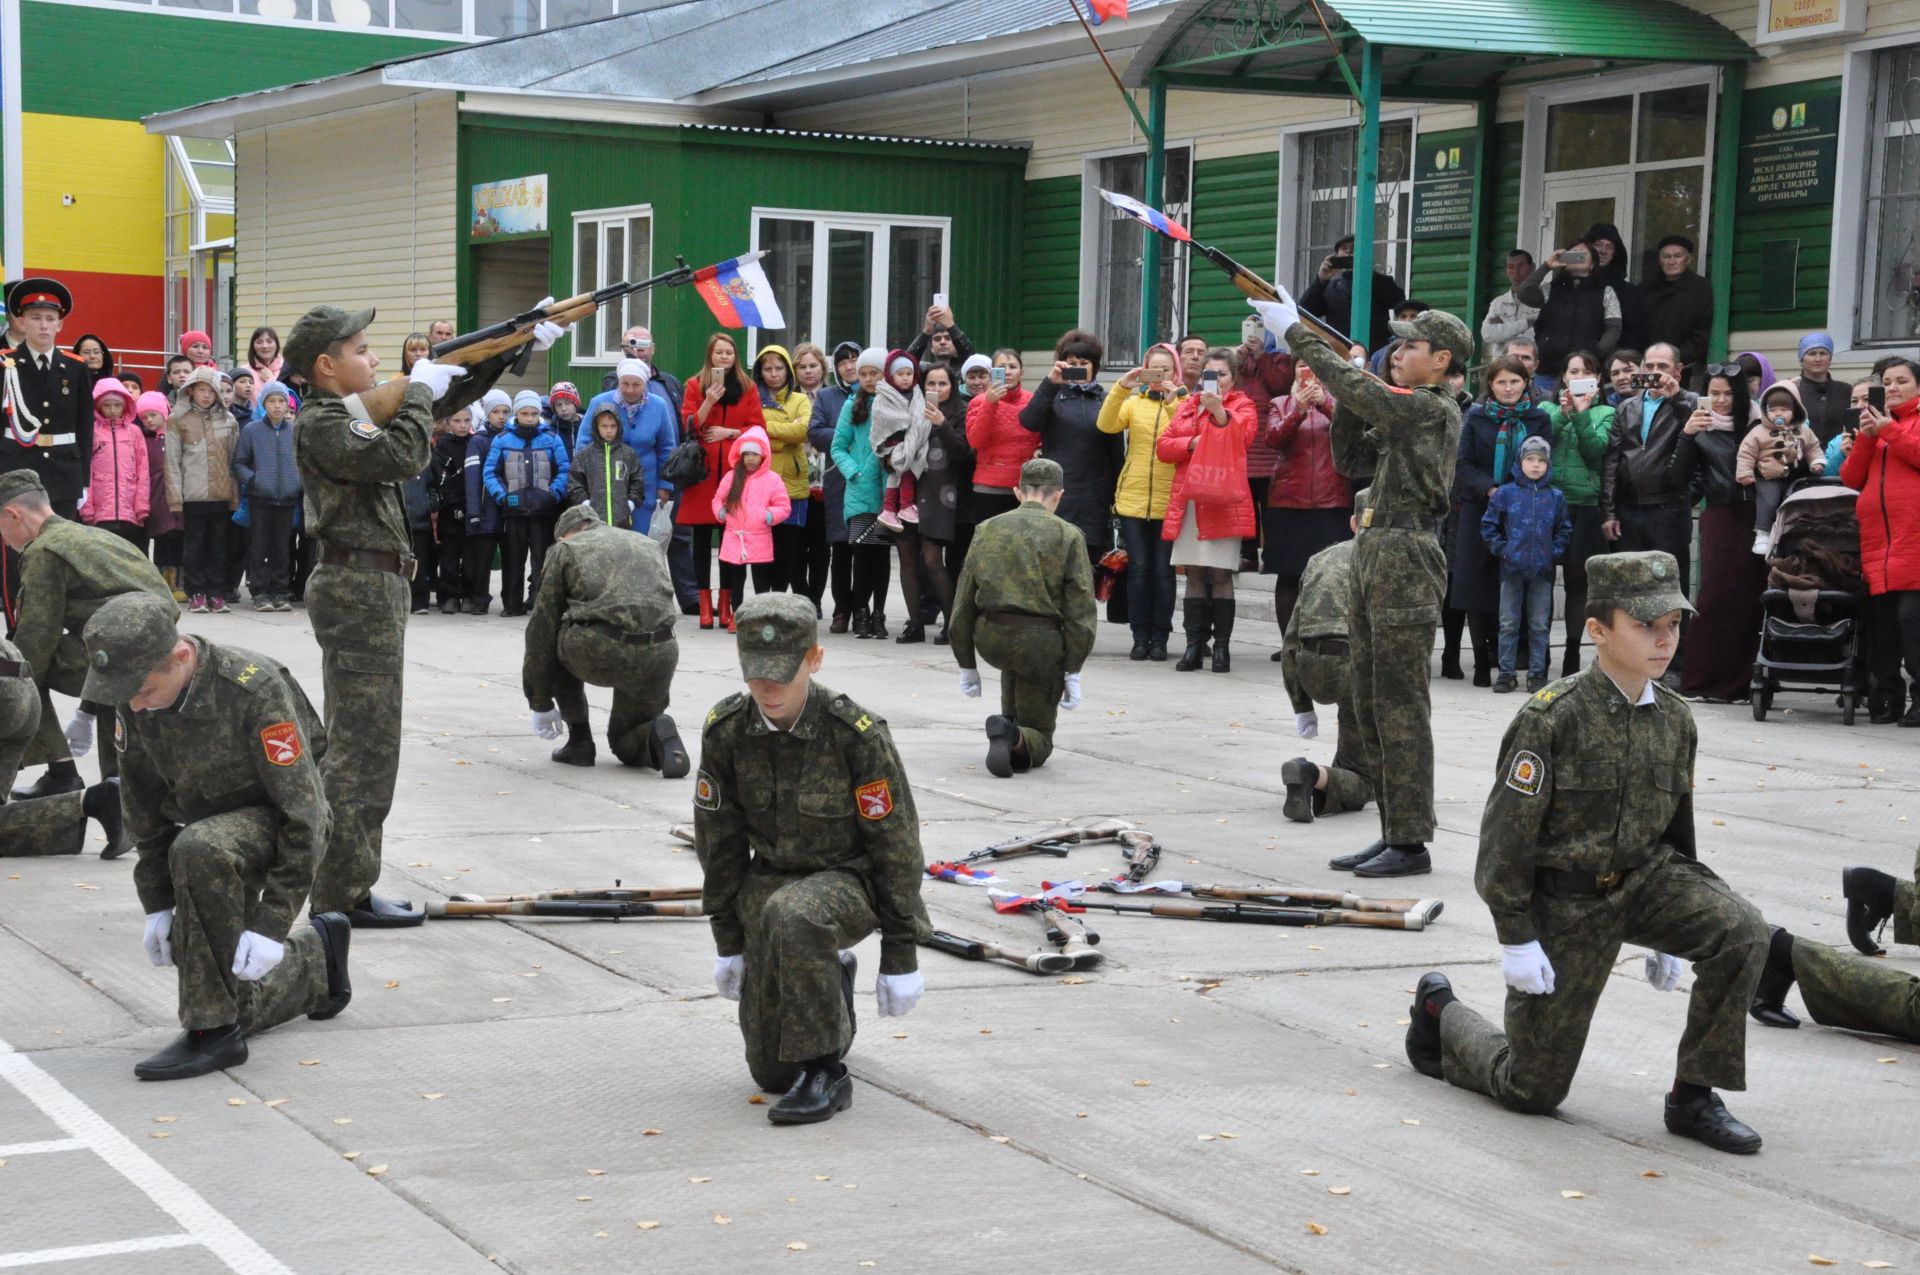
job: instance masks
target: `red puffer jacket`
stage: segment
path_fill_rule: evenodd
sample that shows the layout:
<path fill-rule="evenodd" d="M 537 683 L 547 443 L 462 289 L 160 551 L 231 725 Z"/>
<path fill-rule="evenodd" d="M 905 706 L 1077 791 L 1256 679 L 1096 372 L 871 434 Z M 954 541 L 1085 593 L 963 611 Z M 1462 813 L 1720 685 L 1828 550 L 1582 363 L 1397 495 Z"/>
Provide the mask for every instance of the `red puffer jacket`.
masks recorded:
<path fill-rule="evenodd" d="M 990 403 L 984 393 L 973 398 L 967 406 L 966 439 L 976 454 L 974 481 L 979 486 L 1018 488 L 1021 466 L 1040 451 L 1040 437 L 1020 424 L 1020 411 L 1031 399 L 1031 394 L 1023 389 L 1009 390 L 997 404 Z"/>
<path fill-rule="evenodd" d="M 1276 458 L 1266 502 L 1269 507 L 1295 509 L 1349 509 L 1352 504 L 1352 485 L 1335 469 L 1330 442 L 1331 415 L 1335 406 L 1330 393 L 1321 401 L 1304 410 L 1292 393 L 1274 397 L 1260 437 Z"/>
<path fill-rule="evenodd" d="M 1256 522 L 1251 492 L 1246 483 L 1245 459 L 1247 447 L 1258 427 L 1253 402 L 1237 389 L 1229 391 L 1221 401 L 1229 418 L 1224 426 L 1217 425 L 1197 394 L 1185 399 L 1175 417 L 1161 435 L 1155 449 L 1160 460 L 1177 465 L 1163 526 L 1163 540 L 1170 542 L 1179 538 L 1189 497 L 1186 490 L 1192 450 L 1201 428 L 1228 430 L 1235 445 L 1230 450 L 1238 481 L 1233 484 L 1234 495 L 1224 502 L 1196 503 L 1199 539 L 1245 538 L 1255 535 Z"/>
<path fill-rule="evenodd" d="M 1857 435 L 1841 471 L 1842 482 L 1861 492 L 1857 502 L 1862 568 L 1872 595 L 1905 590 L 1920 590 L 1920 398 L 1891 408 L 1892 421 L 1875 436 Z"/>

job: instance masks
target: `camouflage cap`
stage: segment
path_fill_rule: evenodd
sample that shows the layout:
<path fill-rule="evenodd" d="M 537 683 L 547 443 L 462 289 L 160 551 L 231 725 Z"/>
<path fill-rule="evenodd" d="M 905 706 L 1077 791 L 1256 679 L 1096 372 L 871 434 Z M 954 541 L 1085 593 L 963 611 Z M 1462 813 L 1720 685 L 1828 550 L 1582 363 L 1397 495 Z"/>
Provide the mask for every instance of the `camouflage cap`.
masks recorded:
<path fill-rule="evenodd" d="M 331 305 L 320 305 L 312 308 L 297 321 L 284 345 L 284 365 L 287 370 L 309 378 L 314 362 L 330 345 L 364 330 L 374 321 L 376 310 L 370 307 L 353 314 Z"/>
<path fill-rule="evenodd" d="M 557 521 L 555 531 L 556 538 L 563 538 L 584 528 L 598 524 L 600 519 L 588 505 L 573 505 L 564 511 Z"/>
<path fill-rule="evenodd" d="M 1063 487 L 1064 481 L 1064 471 L 1058 462 L 1041 456 L 1025 461 L 1020 470 L 1020 486 L 1024 488 L 1043 489 Z"/>
<path fill-rule="evenodd" d="M 16 499 L 31 492 L 40 492 L 44 497 L 45 487 L 38 473 L 31 469 L 14 469 L 0 474 L 0 506 L 4 506 Z"/>
<path fill-rule="evenodd" d="M 151 593 L 139 591 L 110 598 L 87 622 L 82 634 L 87 652 L 87 670 L 80 697 L 86 701 L 119 706 L 131 701 L 152 672 L 172 650 L 178 638 L 175 605 Z"/>
<path fill-rule="evenodd" d="M 1434 349 L 1452 351 L 1452 369 L 1464 371 L 1471 357 L 1472 337 L 1465 323 L 1452 313 L 1436 310 L 1426 310 L 1407 320 L 1392 320 L 1389 325 L 1392 334 L 1404 340 L 1425 341 Z"/>
<path fill-rule="evenodd" d="M 1663 551 L 1642 551 L 1597 555 L 1588 561 L 1588 604 L 1615 604 L 1639 621 L 1648 622 L 1675 611 L 1693 613 L 1695 609 L 1682 592 L 1679 568 L 1673 555 Z"/>
<path fill-rule="evenodd" d="M 805 597 L 790 593 L 757 594 L 735 611 L 736 635 L 743 676 L 746 680 L 766 680 L 783 683 L 792 681 L 808 653 L 817 645 L 818 623 L 814 604 Z"/>

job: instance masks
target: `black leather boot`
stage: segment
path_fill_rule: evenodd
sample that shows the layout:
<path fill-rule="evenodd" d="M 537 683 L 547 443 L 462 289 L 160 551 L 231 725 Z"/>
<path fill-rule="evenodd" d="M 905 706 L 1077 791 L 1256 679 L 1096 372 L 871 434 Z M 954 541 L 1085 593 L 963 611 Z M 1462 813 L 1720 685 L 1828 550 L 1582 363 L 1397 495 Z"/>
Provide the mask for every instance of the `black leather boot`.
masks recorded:
<path fill-rule="evenodd" d="M 1236 600 L 1232 598 L 1210 599 L 1210 609 L 1213 640 L 1211 671 L 1218 673 L 1231 672 L 1229 645 L 1235 621 Z"/>
<path fill-rule="evenodd" d="M 852 635 L 859 639 L 869 639 L 873 637 L 871 615 L 867 608 L 861 607 L 854 610 L 851 626 Z"/>
<path fill-rule="evenodd" d="M 246 1063 L 249 1051 L 244 1036 L 238 1024 L 210 1029 L 185 1031 L 167 1047 L 135 1065 L 134 1070 L 138 1079 L 158 1081 L 190 1078 Z"/>
<path fill-rule="evenodd" d="M 1211 618 L 1208 604 L 1211 599 L 1190 597 L 1183 600 L 1183 625 L 1187 640 L 1186 650 L 1175 665 L 1176 671 L 1195 671 L 1200 668 L 1211 629 Z"/>
<path fill-rule="evenodd" d="M 82 791 L 85 785 L 73 760 L 51 762 L 35 783 L 27 787 L 15 789 L 12 794 L 12 800 L 28 800 Z"/>
<path fill-rule="evenodd" d="M 1780 927 L 1770 927 L 1771 936 L 1766 963 L 1750 1006 L 1750 1016 L 1764 1025 L 1780 1028 L 1797 1028 L 1800 1024 L 1798 1017 L 1784 1007 L 1784 997 L 1795 981 L 1792 960 L 1793 936 Z"/>
<path fill-rule="evenodd" d="M 1732 1154 L 1754 1154 L 1760 1150 L 1763 1141 L 1758 1133 L 1730 1114 L 1718 1094 L 1709 1089 L 1696 1094 L 1686 1095 L 1671 1093 L 1665 1099 L 1664 1119 L 1668 1132 L 1697 1140 L 1714 1149 Z"/>
<path fill-rule="evenodd" d="M 851 1106 L 851 1080 L 843 1064 L 834 1059 L 823 1058 L 808 1061 L 786 1095 L 767 1112 L 769 1121 L 780 1126 L 823 1122 Z"/>
<path fill-rule="evenodd" d="M 410 903 L 395 902 L 370 893 L 346 913 L 352 928 L 405 928 L 422 924 L 425 919 L 425 911 L 415 911 Z"/>
<path fill-rule="evenodd" d="M 1409 1025 L 1405 1039 L 1405 1046 L 1410 1064 L 1421 1074 L 1438 1079 L 1443 1078 L 1442 1051 L 1440 1031 L 1440 1016 L 1447 1004 L 1456 999 L 1448 979 L 1438 972 L 1428 972 L 1416 984 L 1415 997 L 1409 1011 Z"/>
<path fill-rule="evenodd" d="M 83 815 L 99 823 L 105 833 L 107 843 L 100 856 L 104 860 L 117 859 L 131 847 L 124 835 L 119 778 L 114 777 L 88 789 L 83 799 Z"/>
<path fill-rule="evenodd" d="M 567 723 L 568 741 L 551 753 L 552 760 L 564 764 L 587 767 L 594 766 L 597 751 L 589 723 L 582 722 L 578 724 Z"/>
<path fill-rule="evenodd" d="M 989 749 L 986 760 L 987 770 L 994 776 L 1004 778 L 1010 777 L 1015 773 L 1014 747 L 1020 740 L 1019 728 L 1014 722 L 1004 716 L 994 715 L 986 719 L 985 730 L 989 740 Z"/>
<path fill-rule="evenodd" d="M 307 1015 L 312 1020 L 326 1020 L 337 1016 L 350 1002 L 352 994 L 348 970 L 348 957 L 352 927 L 348 917 L 338 912 L 328 912 L 310 916 L 310 923 L 321 939 L 325 952 L 329 999 L 325 1008 Z"/>
<path fill-rule="evenodd" d="M 1849 939 L 1860 952 L 1870 956 L 1882 956 L 1883 950 L 1876 941 L 1876 933 L 1892 915 L 1896 900 L 1896 881 L 1891 875 L 1868 866 L 1854 866 L 1843 870 L 1843 895 L 1846 900 L 1846 926 Z"/>
<path fill-rule="evenodd" d="M 1283 763 L 1281 775 L 1287 793 L 1283 806 L 1283 816 L 1291 821 L 1309 823 L 1314 821 L 1315 811 L 1313 798 L 1318 779 L 1318 766 L 1305 757 L 1298 757 Z"/>
<path fill-rule="evenodd" d="M 683 777 L 690 771 L 690 760 L 673 719 L 664 713 L 655 718 L 651 726 L 653 758 L 663 778 L 672 779 Z"/>

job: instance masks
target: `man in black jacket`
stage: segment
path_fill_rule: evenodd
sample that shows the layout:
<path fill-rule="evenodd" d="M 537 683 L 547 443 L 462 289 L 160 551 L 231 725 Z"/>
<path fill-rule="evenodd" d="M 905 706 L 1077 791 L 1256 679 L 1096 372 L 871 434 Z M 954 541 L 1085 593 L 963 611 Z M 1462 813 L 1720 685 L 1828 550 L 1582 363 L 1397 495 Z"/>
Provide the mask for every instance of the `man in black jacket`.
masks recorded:
<path fill-rule="evenodd" d="M 1676 350 L 1680 367 L 1687 373 L 1682 380 L 1690 380 L 1694 370 L 1706 361 L 1714 313 L 1714 298 L 1711 283 L 1691 269 L 1694 261 L 1694 242 L 1684 235 L 1670 235 L 1658 242 L 1659 277 L 1643 281 L 1641 297 L 1650 342 L 1671 344 Z"/>
<path fill-rule="evenodd" d="M 1377 269 L 1373 278 L 1370 298 L 1371 320 L 1364 331 L 1354 329 L 1351 311 L 1353 284 L 1352 257 L 1355 239 L 1348 234 L 1335 242 L 1333 253 L 1321 262 L 1314 282 L 1299 299 L 1300 308 L 1324 319 L 1331 327 L 1349 334 L 1355 342 L 1364 342 L 1369 351 L 1385 347 L 1390 337 L 1388 325 L 1395 308 L 1406 299 L 1406 294 L 1391 275 Z M 1336 258 L 1346 260 L 1345 268 L 1336 268 Z"/>
<path fill-rule="evenodd" d="M 1685 428 L 1699 401 L 1680 386 L 1678 352 L 1670 343 L 1654 343 L 1644 354 L 1641 373 L 1661 377 L 1659 386 L 1629 395 L 1617 407 L 1613 434 L 1603 463 L 1600 502 L 1603 530 L 1614 552 L 1659 550 L 1672 554 L 1678 565 L 1682 592 L 1690 597 L 1691 579 L 1692 502 L 1689 488 L 1697 449 Z M 1665 680 L 1676 685 L 1684 646 L 1678 651 Z"/>
<path fill-rule="evenodd" d="M 923 366 L 942 365 L 956 371 L 962 362 L 976 352 L 973 343 L 957 325 L 951 307 L 933 306 L 928 309 L 922 330 L 907 347 L 908 355 Z"/>

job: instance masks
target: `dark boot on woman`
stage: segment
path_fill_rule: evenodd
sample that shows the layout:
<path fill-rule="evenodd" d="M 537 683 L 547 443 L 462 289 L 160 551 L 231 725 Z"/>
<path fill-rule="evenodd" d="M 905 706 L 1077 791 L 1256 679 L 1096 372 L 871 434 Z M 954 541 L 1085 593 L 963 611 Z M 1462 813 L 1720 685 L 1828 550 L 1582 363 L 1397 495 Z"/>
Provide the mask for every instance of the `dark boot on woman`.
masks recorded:
<path fill-rule="evenodd" d="M 872 626 L 872 618 L 867 608 L 861 607 L 854 611 L 851 625 L 853 637 L 860 639 L 867 639 L 873 637 Z"/>
<path fill-rule="evenodd" d="M 1194 597 L 1188 597 L 1183 602 L 1183 623 L 1188 643 L 1185 652 L 1175 665 L 1176 671 L 1195 671 L 1199 669 L 1205 654 L 1207 642 L 1211 627 L 1209 608 L 1210 599 Z"/>
<path fill-rule="evenodd" d="M 884 613 L 877 609 L 871 614 L 869 636 L 875 639 L 883 639 L 889 636 L 885 623 Z"/>
<path fill-rule="evenodd" d="M 1235 623 L 1236 600 L 1232 598 L 1220 599 L 1210 599 L 1211 622 L 1214 636 L 1211 669 L 1214 673 L 1225 673 L 1231 670 L 1229 643 Z"/>
<path fill-rule="evenodd" d="M 894 639 L 897 644 L 925 643 L 926 639 L 924 625 L 916 619 L 905 625 L 898 636 Z"/>

